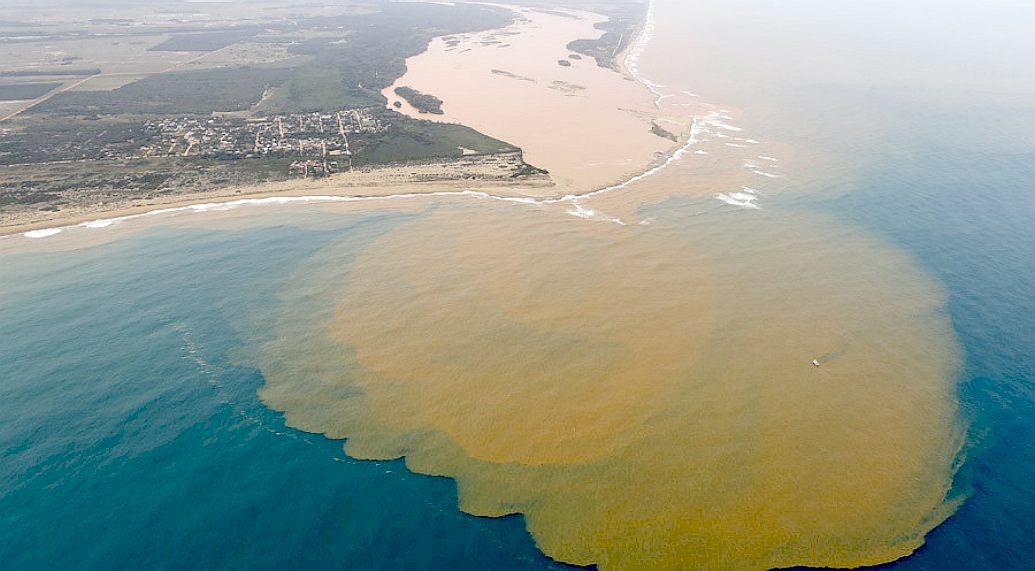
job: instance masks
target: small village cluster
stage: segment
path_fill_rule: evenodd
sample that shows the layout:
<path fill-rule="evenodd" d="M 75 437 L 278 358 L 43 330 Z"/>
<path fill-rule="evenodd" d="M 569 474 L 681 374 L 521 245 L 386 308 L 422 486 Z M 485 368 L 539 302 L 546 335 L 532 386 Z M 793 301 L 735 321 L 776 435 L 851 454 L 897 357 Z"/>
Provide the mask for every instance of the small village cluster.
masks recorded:
<path fill-rule="evenodd" d="M 291 172 L 306 176 L 322 176 L 338 170 L 340 164 L 344 164 L 346 169 L 352 168 L 349 135 L 384 132 L 388 128 L 368 107 L 325 112 L 274 115 L 254 118 L 244 118 L 233 116 L 218 116 L 210 118 L 188 117 L 173 118 L 150 121 L 145 125 L 145 130 L 153 139 L 141 149 L 143 156 L 172 156 L 237 159 L 244 158 L 299 158 L 291 166 Z"/>

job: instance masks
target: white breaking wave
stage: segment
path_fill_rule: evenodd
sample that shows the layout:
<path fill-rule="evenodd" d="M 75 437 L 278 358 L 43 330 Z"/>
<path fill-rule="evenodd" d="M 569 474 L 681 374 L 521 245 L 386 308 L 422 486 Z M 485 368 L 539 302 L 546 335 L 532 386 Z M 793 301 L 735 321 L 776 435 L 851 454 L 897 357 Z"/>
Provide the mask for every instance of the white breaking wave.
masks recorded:
<path fill-rule="evenodd" d="M 572 203 L 573 208 L 567 211 L 567 213 L 580 218 L 588 219 L 592 218 L 596 216 L 596 212 L 594 210 L 585 208 L 581 204 L 577 202 Z"/>
<path fill-rule="evenodd" d="M 744 208 L 757 209 L 761 208 L 754 202 L 758 198 L 754 195 L 739 193 L 720 193 L 715 195 L 715 198 L 730 205 Z"/>
<path fill-rule="evenodd" d="M 780 161 L 776 158 L 768 156 L 761 156 L 761 155 L 757 157 L 760 159 L 765 160 L 773 162 L 778 162 Z"/>
<path fill-rule="evenodd" d="M 690 149 L 699 142 L 697 137 L 703 130 L 696 116 L 692 121 L 688 138 L 685 144 L 670 155 L 660 164 L 621 183 L 579 195 L 566 195 L 562 198 L 542 200 L 546 204 L 562 202 L 568 202 L 607 193 L 627 187 L 632 184 L 655 175 L 683 157 Z"/>
<path fill-rule="evenodd" d="M 712 115 L 709 117 L 714 117 L 714 118 L 706 122 L 706 126 L 710 126 L 734 132 L 739 132 L 743 130 L 742 128 L 723 122 L 718 120 L 719 115 Z"/>
<path fill-rule="evenodd" d="M 63 231 L 63 228 L 49 228 L 45 229 L 37 230 L 25 232 L 23 235 L 28 238 L 44 238 L 50 236 L 55 235 Z"/>
<path fill-rule="evenodd" d="M 650 0 L 643 28 L 634 42 L 625 59 L 623 65 L 630 75 L 637 81 L 645 86 L 655 97 L 655 107 L 661 109 L 661 101 L 666 97 L 659 90 L 661 86 L 641 76 L 639 69 L 639 60 L 649 44 L 653 40 L 655 29 L 655 10 L 654 1 Z"/>
<path fill-rule="evenodd" d="M 753 173 L 770 178 L 787 178 L 782 175 L 775 174 L 760 170 L 752 170 Z"/>
<path fill-rule="evenodd" d="M 283 205 L 295 203 L 341 203 L 424 198 L 429 197 L 467 197 L 523 204 L 540 204 L 544 202 L 528 197 L 519 197 L 499 196 L 479 191 L 465 190 L 461 191 L 443 191 L 427 193 L 405 193 L 377 196 L 332 195 L 279 196 L 262 198 L 240 199 L 226 202 L 194 204 L 185 206 L 156 209 L 138 214 L 88 221 L 79 224 L 42 229 L 24 232 L 23 236 L 29 238 L 44 238 L 58 234 L 67 229 L 74 228 L 106 228 L 120 222 L 148 217 L 185 212 L 227 211 L 242 206 L 254 206 Z"/>

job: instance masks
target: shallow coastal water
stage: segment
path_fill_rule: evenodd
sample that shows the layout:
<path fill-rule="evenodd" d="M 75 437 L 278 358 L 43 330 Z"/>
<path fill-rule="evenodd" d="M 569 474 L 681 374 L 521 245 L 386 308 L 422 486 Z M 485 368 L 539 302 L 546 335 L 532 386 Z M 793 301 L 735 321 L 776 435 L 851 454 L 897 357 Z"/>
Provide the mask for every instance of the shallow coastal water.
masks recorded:
<path fill-rule="evenodd" d="M 3 294 L 0 298 L 0 395 L 0 514 L 0 555 L 8 569 L 109 569 L 114 565 L 149 569 L 330 567 L 353 566 L 376 569 L 476 567 L 557 568 L 536 550 L 518 518 L 501 521 L 476 519 L 456 511 L 456 488 L 449 480 L 412 475 L 400 462 L 359 463 L 342 454 L 341 443 L 291 429 L 256 396 L 264 381 L 259 371 L 236 365 L 227 355 L 243 344 L 230 319 L 277 303 L 276 292 L 297 263 L 342 233 L 267 226 L 259 231 L 157 230 L 87 250 L 2 257 Z M 347 231 L 360 244 L 393 224 L 386 216 L 365 216 Z M 337 215 L 339 229 L 351 224 Z"/>
<path fill-rule="evenodd" d="M 449 196 L 390 211 L 352 205 L 258 207 L 168 220 L 169 228 L 144 229 L 113 243 L 83 249 L 76 233 L 119 229 L 72 229 L 32 245 L 5 243 L 0 311 L 2 399 L 0 490 L 0 557 L 19 568 L 102 567 L 114 558 L 146 567 L 348 565 L 370 568 L 557 567 L 535 547 L 555 558 L 613 568 L 746 568 L 873 564 L 898 558 L 927 542 L 900 567 L 1020 569 L 1033 557 L 1025 537 L 1031 512 L 1033 339 L 1032 129 L 1035 119 L 1024 83 L 990 79 L 988 93 L 963 92 L 943 63 L 935 91 L 928 76 L 894 69 L 893 82 L 859 86 L 818 63 L 810 74 L 773 18 L 856 57 L 837 61 L 864 70 L 878 55 L 817 29 L 884 22 L 875 11 L 814 19 L 804 2 L 775 13 L 741 1 L 682 12 L 662 2 L 655 36 L 667 57 L 644 54 L 639 68 L 664 92 L 685 86 L 717 104 L 691 153 L 648 181 L 573 204 L 536 205 Z M 675 32 L 693 28 L 693 49 L 674 51 Z M 752 38 L 769 46 L 764 55 L 743 48 Z M 527 514 L 500 520 L 475 518 L 455 509 L 482 515 Z M 945 16 L 935 31 L 956 31 Z"/>

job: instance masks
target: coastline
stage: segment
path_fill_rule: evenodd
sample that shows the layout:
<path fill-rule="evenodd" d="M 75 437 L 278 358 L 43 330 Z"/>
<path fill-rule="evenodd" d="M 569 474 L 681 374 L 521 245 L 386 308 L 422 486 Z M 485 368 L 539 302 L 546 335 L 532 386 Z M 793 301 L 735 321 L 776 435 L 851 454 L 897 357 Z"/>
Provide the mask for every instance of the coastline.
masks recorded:
<path fill-rule="evenodd" d="M 468 196 L 526 203 L 540 203 L 551 200 L 551 197 L 536 197 L 537 191 L 547 186 L 533 183 L 505 183 L 495 182 L 479 184 L 461 180 L 451 181 L 419 182 L 415 181 L 395 184 L 354 186 L 339 184 L 340 180 L 330 178 L 323 184 L 314 184 L 310 181 L 290 181 L 238 188 L 229 188 L 220 191 L 186 194 L 151 200 L 144 204 L 99 205 L 76 212 L 69 211 L 60 216 L 36 220 L 16 220 L 10 224 L 0 224 L 0 239 L 22 236 L 29 238 L 41 238 L 72 228 L 102 228 L 125 220 L 191 210 L 199 211 L 223 209 L 252 204 L 272 204 L 297 202 L 355 202 L 443 196 Z"/>
<path fill-rule="evenodd" d="M 654 26 L 654 14 L 655 0 L 648 0 L 646 9 L 639 26 L 632 40 L 620 51 L 614 56 L 614 64 L 621 74 L 647 88 L 654 95 L 661 97 L 655 90 L 653 84 L 641 77 L 634 67 L 638 58 L 647 47 L 652 38 Z"/>
<path fill-rule="evenodd" d="M 117 203 L 100 204 L 55 213 L 42 211 L 0 219 L 0 240 L 21 235 L 27 238 L 42 238 L 73 228 L 102 228 L 125 220 L 191 210 L 199 211 L 232 208 L 240 205 L 303 202 L 351 202 L 444 196 L 471 197 L 535 204 L 573 203 L 573 215 L 592 218 L 592 211 L 584 209 L 578 204 L 578 200 L 615 191 L 654 175 L 684 155 L 696 142 L 697 118 L 693 117 L 691 124 L 666 151 L 654 153 L 653 159 L 641 168 L 625 172 L 605 185 L 581 189 L 566 188 L 555 180 L 514 182 L 493 180 L 475 181 L 461 179 L 451 180 L 350 183 L 346 174 L 333 175 L 321 181 L 291 180 L 152 198 L 139 205 L 140 198 Z M 656 97 L 655 106 L 660 110 L 661 95 L 650 82 L 639 76 L 635 60 L 647 46 L 653 26 L 654 0 L 650 0 L 633 40 L 614 56 L 614 67 L 606 70 L 638 85 Z M 385 173 L 410 170 L 408 165 L 393 165 L 380 170 Z"/>

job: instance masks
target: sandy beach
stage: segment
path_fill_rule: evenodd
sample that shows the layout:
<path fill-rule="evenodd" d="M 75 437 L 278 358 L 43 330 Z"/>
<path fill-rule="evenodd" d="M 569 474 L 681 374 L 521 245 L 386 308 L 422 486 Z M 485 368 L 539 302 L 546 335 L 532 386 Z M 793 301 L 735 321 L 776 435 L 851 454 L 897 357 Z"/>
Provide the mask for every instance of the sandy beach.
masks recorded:
<path fill-rule="evenodd" d="M 155 211 L 209 204 L 219 204 L 242 200 L 255 200 L 279 197 L 337 197 L 357 200 L 443 194 L 478 193 L 506 199 L 531 199 L 551 190 L 550 184 L 533 182 L 502 183 L 498 181 L 445 180 L 424 182 L 413 181 L 349 184 L 338 178 L 333 177 L 321 181 L 305 180 L 292 180 L 262 185 L 222 189 L 220 191 L 182 194 L 145 200 L 102 204 L 78 209 L 72 208 L 59 212 L 34 212 L 15 217 L 5 218 L 0 226 L 0 238 L 51 229 L 63 229 L 94 222 L 147 214 Z"/>

